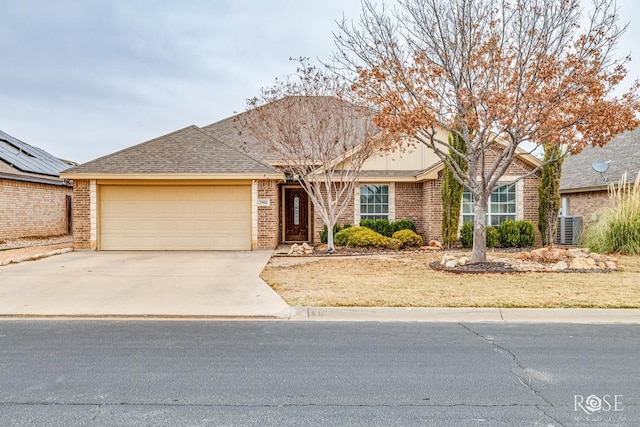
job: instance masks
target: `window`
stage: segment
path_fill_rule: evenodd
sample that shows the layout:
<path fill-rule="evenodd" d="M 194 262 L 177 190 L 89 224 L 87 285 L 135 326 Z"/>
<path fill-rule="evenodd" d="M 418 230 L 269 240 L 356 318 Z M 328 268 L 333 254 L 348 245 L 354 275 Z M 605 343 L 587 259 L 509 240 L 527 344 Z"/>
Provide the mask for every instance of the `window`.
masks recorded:
<path fill-rule="evenodd" d="M 487 225 L 494 226 L 500 225 L 504 221 L 508 219 L 516 220 L 516 203 L 517 197 L 515 184 L 498 187 L 492 193 L 488 204 L 487 213 Z M 463 223 L 469 222 L 473 222 L 474 216 L 474 201 L 473 197 L 469 191 L 465 189 L 462 201 L 462 207 Z"/>
<path fill-rule="evenodd" d="M 389 218 L 389 185 L 360 185 L 360 219 L 372 219 Z"/>

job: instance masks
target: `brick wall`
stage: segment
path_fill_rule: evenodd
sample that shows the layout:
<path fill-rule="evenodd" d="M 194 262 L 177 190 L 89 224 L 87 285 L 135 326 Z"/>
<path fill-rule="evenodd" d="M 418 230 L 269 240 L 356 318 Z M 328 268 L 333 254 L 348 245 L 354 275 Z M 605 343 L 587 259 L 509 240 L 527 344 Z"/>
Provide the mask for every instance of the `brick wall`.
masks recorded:
<path fill-rule="evenodd" d="M 279 191 L 278 182 L 274 180 L 263 180 L 258 182 L 258 199 L 270 199 L 270 206 L 258 207 L 258 236 L 257 249 L 273 249 L 278 245 L 280 238 L 279 230 L 280 218 L 280 214 Z"/>
<path fill-rule="evenodd" d="M 0 238 L 43 237 L 67 234 L 68 226 L 66 196 L 72 195 L 72 189 L 68 187 L 8 180 L 0 180 Z"/>
<path fill-rule="evenodd" d="M 396 210 L 395 215 L 396 220 L 405 219 L 410 219 L 415 223 L 417 231 L 423 238 L 426 237 L 425 220 L 425 211 L 423 208 L 423 198 L 424 196 L 422 183 L 411 183 L 397 182 L 395 185 L 395 206 Z"/>
<path fill-rule="evenodd" d="M 91 244 L 90 240 L 91 236 L 90 213 L 90 189 L 89 180 L 74 180 L 73 199 L 73 227 L 74 249 L 91 249 Z"/>
<path fill-rule="evenodd" d="M 583 218 L 583 227 L 593 222 L 597 215 L 598 211 L 611 205 L 609 195 L 607 190 L 603 190 L 601 191 L 596 191 L 577 193 L 568 193 L 560 195 L 569 199 L 569 216 L 579 216 Z"/>
<path fill-rule="evenodd" d="M 423 195 L 425 234 L 426 242 L 433 239 L 440 241 L 442 240 L 441 226 L 442 222 L 442 211 L 441 188 L 441 179 L 424 182 L 422 189 Z"/>

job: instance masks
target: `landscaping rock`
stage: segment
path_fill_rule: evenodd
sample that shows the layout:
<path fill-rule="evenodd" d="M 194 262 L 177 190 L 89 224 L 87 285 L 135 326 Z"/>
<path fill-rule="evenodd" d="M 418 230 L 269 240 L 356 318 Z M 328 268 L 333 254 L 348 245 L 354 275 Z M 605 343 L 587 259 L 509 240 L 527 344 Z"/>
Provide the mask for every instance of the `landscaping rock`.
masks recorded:
<path fill-rule="evenodd" d="M 553 271 L 562 271 L 568 269 L 568 266 L 566 262 L 564 261 L 559 261 L 550 269 Z"/>
<path fill-rule="evenodd" d="M 455 260 L 457 264 L 458 257 L 452 255 L 448 255 L 448 254 L 443 256 L 441 261 L 440 264 L 444 266 L 445 266 L 447 262 Z"/>
<path fill-rule="evenodd" d="M 607 268 L 613 270 L 617 270 L 618 266 L 616 261 L 610 260 L 612 261 L 606 261 L 605 264 Z"/>
<path fill-rule="evenodd" d="M 594 259 L 583 257 L 577 257 L 572 259 L 570 265 L 569 263 L 569 268 L 571 269 L 584 270 L 593 269 L 595 266 L 595 261 L 592 260 Z"/>
<path fill-rule="evenodd" d="M 447 261 L 446 260 L 445 267 L 450 268 L 454 268 L 458 266 L 459 265 L 459 261 L 456 259 L 452 259 Z"/>
<path fill-rule="evenodd" d="M 470 259 L 468 257 L 464 256 L 458 260 L 458 265 L 460 266 L 464 266 L 468 264 Z"/>
<path fill-rule="evenodd" d="M 428 247 L 436 248 L 441 250 L 445 248 L 444 247 L 442 243 L 436 240 L 430 240 L 428 244 Z"/>

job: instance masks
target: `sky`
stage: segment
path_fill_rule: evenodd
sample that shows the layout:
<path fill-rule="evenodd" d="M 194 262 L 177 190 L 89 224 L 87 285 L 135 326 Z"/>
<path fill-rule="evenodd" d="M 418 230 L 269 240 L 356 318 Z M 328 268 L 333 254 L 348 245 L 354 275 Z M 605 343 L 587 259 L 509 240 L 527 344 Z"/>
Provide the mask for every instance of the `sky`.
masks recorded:
<path fill-rule="evenodd" d="M 302 56 L 326 60 L 334 49 L 332 32 L 337 30 L 336 20 L 358 18 L 360 9 L 360 0 L 0 0 L 0 129 L 23 141 L 41 148 L 58 157 L 81 163 L 191 125 L 204 126 L 245 110 L 247 99 L 259 94 L 260 88 L 273 85 L 276 79 L 294 73 L 297 65 L 288 58 Z M 640 77 L 640 3 L 635 0 L 619 0 L 621 21 L 631 23 L 618 47 L 619 55 L 632 54 L 628 77 L 623 87 Z"/>

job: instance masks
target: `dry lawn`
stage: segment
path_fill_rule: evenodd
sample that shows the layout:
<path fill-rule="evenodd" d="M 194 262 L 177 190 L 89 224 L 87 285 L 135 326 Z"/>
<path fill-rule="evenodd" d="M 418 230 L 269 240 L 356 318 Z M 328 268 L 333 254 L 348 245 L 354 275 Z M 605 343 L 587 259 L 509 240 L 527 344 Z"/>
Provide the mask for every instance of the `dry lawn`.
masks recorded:
<path fill-rule="evenodd" d="M 640 257 L 620 257 L 620 271 L 609 273 L 522 273 L 477 275 L 440 272 L 430 269 L 428 263 L 440 259 L 441 254 L 376 255 L 357 257 L 312 257 L 306 258 L 274 257 L 260 276 L 292 306 L 348 306 L 423 307 L 514 307 L 555 308 L 564 307 L 587 308 L 640 308 Z M 511 256 L 497 253 L 493 256 Z"/>

